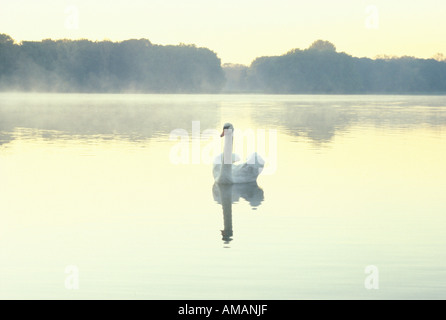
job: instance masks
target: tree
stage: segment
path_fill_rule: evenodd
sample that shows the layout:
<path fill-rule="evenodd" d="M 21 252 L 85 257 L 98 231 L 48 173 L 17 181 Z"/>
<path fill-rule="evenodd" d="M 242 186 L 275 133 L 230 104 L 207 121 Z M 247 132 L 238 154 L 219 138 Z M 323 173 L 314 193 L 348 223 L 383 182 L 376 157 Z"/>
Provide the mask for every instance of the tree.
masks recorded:
<path fill-rule="evenodd" d="M 320 40 L 316 40 L 318 41 L 313 42 L 311 46 L 307 49 L 310 50 L 325 51 L 332 52 L 336 52 L 336 46 L 332 43 L 328 41 Z"/>
<path fill-rule="evenodd" d="M 374 60 L 367 58 L 356 58 L 346 54 L 337 52 L 334 45 L 326 41 L 318 40 L 307 50 L 294 49 L 281 56 L 265 57 L 257 58 L 251 65 L 247 73 L 250 86 L 257 92 L 292 94 L 306 93 L 325 94 L 330 93 L 341 94 L 364 93 L 446 93 L 446 63 L 432 59 L 419 59 L 407 56 L 399 57 L 382 57 Z"/>
<path fill-rule="evenodd" d="M 0 88 L 5 88 L 11 85 L 7 78 L 11 76 L 16 68 L 17 58 L 17 48 L 18 46 L 14 44 L 14 40 L 8 35 L 4 34 L 0 34 Z"/>
<path fill-rule="evenodd" d="M 438 53 L 436 54 L 432 57 L 434 60 L 441 61 L 446 61 L 446 56 L 442 53 Z"/>
<path fill-rule="evenodd" d="M 75 40 L 56 40 L 46 39 L 42 41 L 22 41 L 19 45 L 14 44 L 14 40 L 9 36 L 0 34 L 0 90 L 6 90 L 11 89 L 24 90 L 74 92 L 150 92 L 181 93 L 207 93 L 220 91 L 224 84 L 224 75 L 220 60 L 214 52 L 206 48 L 200 48 L 194 45 L 163 46 L 159 45 L 154 45 L 147 39 L 132 39 L 119 42 L 104 41 L 96 42 L 85 39 Z"/>
<path fill-rule="evenodd" d="M 0 44 L 10 44 L 10 45 L 14 44 L 14 41 L 9 35 L 5 34 L 1 33 L 3 34 L 0 34 Z"/>

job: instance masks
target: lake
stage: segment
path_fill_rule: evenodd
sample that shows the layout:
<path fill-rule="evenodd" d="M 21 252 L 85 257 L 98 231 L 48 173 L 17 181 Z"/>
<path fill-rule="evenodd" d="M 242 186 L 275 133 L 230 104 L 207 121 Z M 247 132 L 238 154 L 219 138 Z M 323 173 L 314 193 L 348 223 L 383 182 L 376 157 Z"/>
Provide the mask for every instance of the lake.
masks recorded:
<path fill-rule="evenodd" d="M 446 293 L 446 96 L 178 95 L 6 94 L 0 94 L 0 299 L 372 299 L 445 299 Z M 254 149 L 265 159 L 265 168 L 254 185 L 215 186 L 212 174 L 212 159 L 222 148 L 221 129 L 227 121 L 234 125 L 234 147 L 243 159 Z"/>

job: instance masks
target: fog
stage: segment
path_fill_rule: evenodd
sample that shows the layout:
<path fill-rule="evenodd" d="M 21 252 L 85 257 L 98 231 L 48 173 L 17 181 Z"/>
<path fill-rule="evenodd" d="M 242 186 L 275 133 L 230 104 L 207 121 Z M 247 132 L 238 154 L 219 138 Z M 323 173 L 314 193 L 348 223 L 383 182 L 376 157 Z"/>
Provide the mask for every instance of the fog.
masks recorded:
<path fill-rule="evenodd" d="M 190 129 L 192 121 L 199 119 L 203 128 L 216 128 L 220 125 L 218 103 L 210 101 L 201 102 L 192 98 L 181 99 L 171 99 L 165 96 L 126 95 L 82 94 L 12 94 L 0 94 L 0 143 L 4 144 L 12 140 L 10 133 L 20 128 L 35 129 L 45 133 L 43 138 L 49 140 L 65 135 L 74 136 L 78 139 L 87 139 L 94 137 L 118 136 L 122 139 L 134 141 L 143 141 L 162 135 L 167 135 L 172 129 L 179 128 Z"/>
<path fill-rule="evenodd" d="M 121 139 L 137 142 L 168 135 L 172 130 L 180 128 L 190 132 L 193 121 L 200 121 L 200 130 L 211 129 L 220 129 L 221 124 L 229 119 L 222 119 L 226 106 L 231 100 L 231 95 L 160 95 L 94 94 L 8 94 L 2 93 L 0 97 L 0 145 L 6 145 L 14 139 L 14 132 L 21 129 L 36 130 L 45 139 L 49 140 L 57 138 L 74 136 L 78 139 L 104 138 L 117 136 Z M 258 128 L 278 128 L 292 136 L 305 137 L 316 144 L 330 143 L 336 135 L 347 132 L 353 127 L 359 124 L 376 128 L 399 129 L 413 129 L 425 127 L 440 131 L 446 126 L 446 114 L 444 96 L 365 96 L 339 95 L 265 96 L 261 98 L 250 100 L 250 95 L 244 96 L 240 95 L 239 99 L 243 102 L 238 108 L 245 104 L 248 109 L 252 110 L 251 119 Z M 230 120 L 237 124 L 237 118 Z"/>

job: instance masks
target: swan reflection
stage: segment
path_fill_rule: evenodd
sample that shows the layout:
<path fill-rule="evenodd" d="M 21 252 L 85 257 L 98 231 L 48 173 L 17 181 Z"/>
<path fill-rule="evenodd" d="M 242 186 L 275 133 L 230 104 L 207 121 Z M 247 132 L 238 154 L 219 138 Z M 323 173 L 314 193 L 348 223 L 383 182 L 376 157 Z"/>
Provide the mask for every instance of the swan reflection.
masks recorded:
<path fill-rule="evenodd" d="M 224 229 L 221 230 L 222 238 L 225 244 L 229 244 L 233 240 L 232 213 L 232 204 L 240 201 L 241 198 L 247 200 L 254 211 L 259 206 L 260 206 L 264 199 L 264 192 L 257 184 L 257 182 L 250 182 L 252 183 L 232 184 L 222 184 L 214 183 L 212 190 L 214 200 L 218 203 L 222 205 L 223 211 Z"/>

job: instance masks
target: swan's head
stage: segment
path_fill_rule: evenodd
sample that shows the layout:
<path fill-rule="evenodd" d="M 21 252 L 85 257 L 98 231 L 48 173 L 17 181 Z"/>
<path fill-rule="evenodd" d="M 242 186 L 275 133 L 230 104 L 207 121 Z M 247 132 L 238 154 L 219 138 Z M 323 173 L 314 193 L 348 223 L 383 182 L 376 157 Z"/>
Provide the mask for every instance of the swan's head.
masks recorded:
<path fill-rule="evenodd" d="M 231 130 L 228 132 L 233 133 L 234 129 L 233 125 L 230 123 L 225 123 L 223 127 L 223 130 L 220 136 L 221 137 L 223 137 L 228 130 Z"/>

